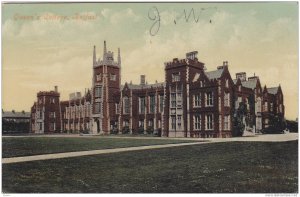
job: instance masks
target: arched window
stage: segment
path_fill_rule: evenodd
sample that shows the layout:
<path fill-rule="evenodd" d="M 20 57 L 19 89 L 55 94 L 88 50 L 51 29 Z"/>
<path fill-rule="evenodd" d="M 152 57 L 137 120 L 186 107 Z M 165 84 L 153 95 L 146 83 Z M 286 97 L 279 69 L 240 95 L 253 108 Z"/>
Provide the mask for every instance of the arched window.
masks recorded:
<path fill-rule="evenodd" d="M 129 114 L 129 98 L 128 97 L 124 97 L 123 100 L 123 110 L 124 114 Z"/>

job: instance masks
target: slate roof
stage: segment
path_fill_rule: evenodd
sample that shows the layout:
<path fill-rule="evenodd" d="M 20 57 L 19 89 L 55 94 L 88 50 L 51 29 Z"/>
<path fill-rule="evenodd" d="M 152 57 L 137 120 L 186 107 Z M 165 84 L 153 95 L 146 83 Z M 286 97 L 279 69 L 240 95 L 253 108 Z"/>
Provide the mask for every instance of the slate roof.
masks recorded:
<path fill-rule="evenodd" d="M 244 81 L 242 82 L 242 86 L 253 89 L 255 88 L 257 83 L 257 79 L 251 79 L 253 80 Z"/>
<path fill-rule="evenodd" d="M 222 74 L 224 69 L 219 69 L 217 70 L 212 71 L 208 72 L 205 72 L 206 76 L 211 80 L 212 79 L 216 79 L 220 78 Z"/>
<path fill-rule="evenodd" d="M 144 89 L 154 87 L 152 88 L 164 86 L 166 84 L 162 82 L 163 83 L 148 84 L 142 85 L 138 84 L 140 85 L 136 84 L 131 84 L 127 83 L 129 89 L 142 89 L 142 88 Z M 123 89 L 125 85 L 123 85 L 122 84 L 121 89 Z"/>
<path fill-rule="evenodd" d="M 276 95 L 274 94 L 277 94 L 278 90 L 278 87 L 270 87 L 272 88 L 267 88 L 268 93 L 272 94 Z"/>
<path fill-rule="evenodd" d="M 5 111 L 3 112 L 2 113 L 2 117 L 5 118 L 30 118 L 30 112 L 14 112 L 14 113 L 11 111 Z"/>

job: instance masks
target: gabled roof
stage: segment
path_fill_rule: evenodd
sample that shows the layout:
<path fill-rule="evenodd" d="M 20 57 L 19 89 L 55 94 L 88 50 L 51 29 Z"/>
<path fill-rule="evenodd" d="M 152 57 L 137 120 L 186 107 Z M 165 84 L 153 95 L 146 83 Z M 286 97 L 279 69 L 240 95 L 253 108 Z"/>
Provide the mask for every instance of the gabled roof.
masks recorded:
<path fill-rule="evenodd" d="M 277 94 L 278 90 L 278 87 L 270 87 L 272 88 L 267 88 L 268 93 L 272 94 L 276 95 L 274 94 Z"/>
<path fill-rule="evenodd" d="M 253 89 L 255 88 L 257 83 L 257 79 L 251 79 L 253 80 L 243 81 L 242 82 L 242 86 Z"/>
<path fill-rule="evenodd" d="M 208 72 L 205 72 L 206 76 L 211 80 L 212 79 L 216 79 L 220 78 L 224 70 L 223 68 L 221 69 L 220 69 Z"/>

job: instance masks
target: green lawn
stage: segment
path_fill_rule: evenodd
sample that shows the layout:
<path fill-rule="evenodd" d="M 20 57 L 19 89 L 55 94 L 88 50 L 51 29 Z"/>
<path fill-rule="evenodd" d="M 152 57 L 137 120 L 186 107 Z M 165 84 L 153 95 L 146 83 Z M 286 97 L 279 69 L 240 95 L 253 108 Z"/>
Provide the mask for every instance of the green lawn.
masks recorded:
<path fill-rule="evenodd" d="M 121 192 L 166 193 L 205 193 L 209 192 L 220 193 L 236 192 L 243 193 L 275 193 L 298 192 L 298 141 L 290 142 L 234 142 L 207 144 L 151 150 L 118 153 L 94 156 L 88 156 L 53 160 L 29 162 L 13 164 L 3 164 L 2 188 L 4 193 L 53 192 L 58 193 L 62 192 L 73 193 L 81 192 L 90 193 L 117 193 Z"/>
<path fill-rule="evenodd" d="M 2 139 L 2 157 L 5 158 L 19 156 L 43 154 L 54 153 L 89 150 L 102 149 L 117 148 L 139 146 L 178 143 L 190 142 L 192 141 L 184 140 L 162 139 L 143 139 L 117 138 L 95 137 L 31 137 L 17 138 L 15 137 L 6 137 Z"/>

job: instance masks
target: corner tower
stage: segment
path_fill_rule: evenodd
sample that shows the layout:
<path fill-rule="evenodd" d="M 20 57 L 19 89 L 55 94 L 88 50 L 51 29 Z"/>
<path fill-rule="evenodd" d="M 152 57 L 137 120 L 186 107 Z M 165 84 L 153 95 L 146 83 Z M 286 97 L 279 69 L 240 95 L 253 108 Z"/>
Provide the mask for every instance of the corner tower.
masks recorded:
<path fill-rule="evenodd" d="M 121 62 L 120 49 L 118 49 L 118 60 L 114 62 L 114 53 L 110 51 L 107 51 L 106 45 L 106 41 L 104 41 L 103 58 L 101 61 L 100 57 L 97 61 L 96 52 L 96 48 L 94 45 L 93 58 L 93 66 L 92 99 L 92 133 L 96 134 L 98 133 L 105 134 L 109 134 L 112 129 L 118 125 L 118 103 L 119 105 L 118 95 L 120 94 L 121 76 L 120 74 L 121 70 Z"/>

